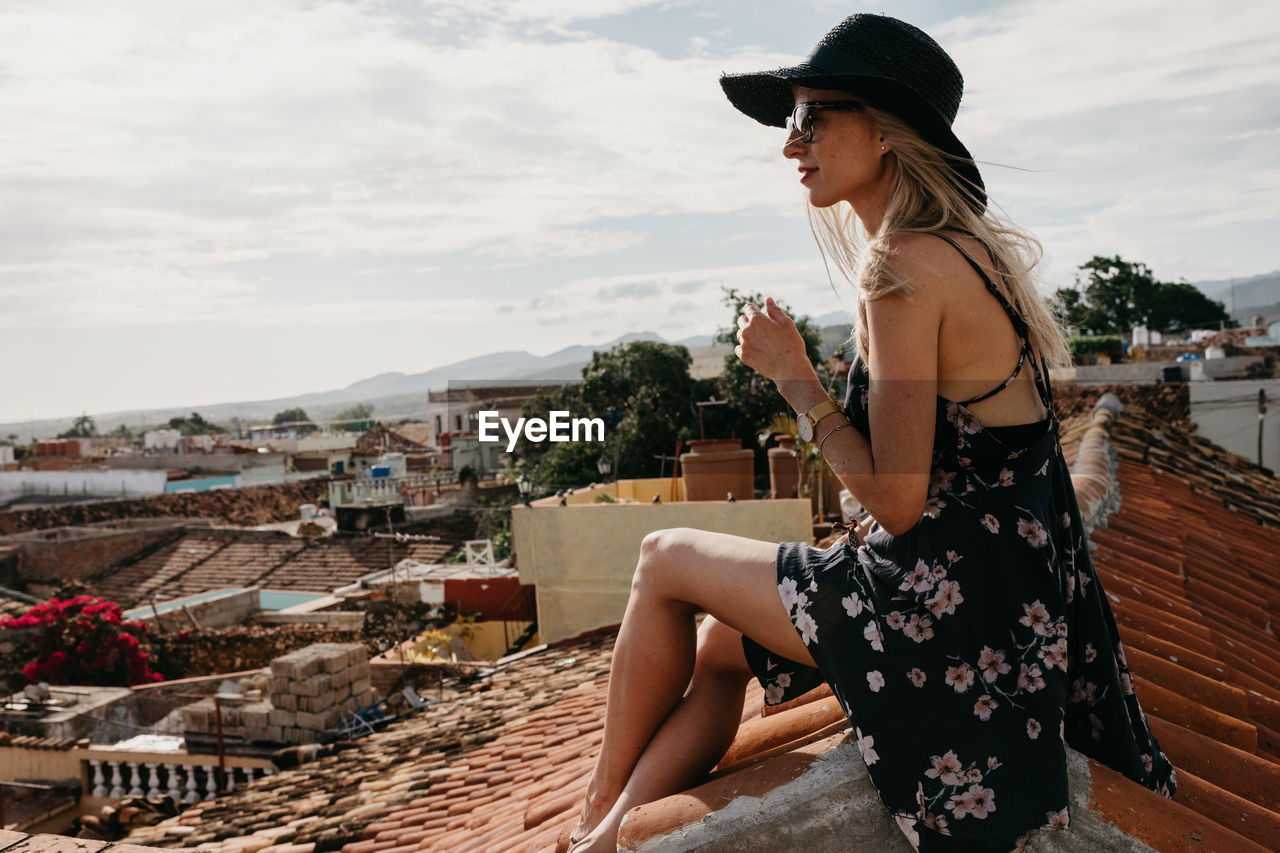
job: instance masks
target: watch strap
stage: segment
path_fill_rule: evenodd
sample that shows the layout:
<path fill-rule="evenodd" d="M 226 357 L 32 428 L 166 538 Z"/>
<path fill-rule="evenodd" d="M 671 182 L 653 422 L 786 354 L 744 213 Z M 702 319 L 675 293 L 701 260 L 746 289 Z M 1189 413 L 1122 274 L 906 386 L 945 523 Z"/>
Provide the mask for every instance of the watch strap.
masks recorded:
<path fill-rule="evenodd" d="M 808 418 L 810 423 L 815 427 L 819 421 L 831 414 L 839 412 L 840 408 L 835 402 L 828 398 L 819 403 L 807 411 L 804 416 Z"/>

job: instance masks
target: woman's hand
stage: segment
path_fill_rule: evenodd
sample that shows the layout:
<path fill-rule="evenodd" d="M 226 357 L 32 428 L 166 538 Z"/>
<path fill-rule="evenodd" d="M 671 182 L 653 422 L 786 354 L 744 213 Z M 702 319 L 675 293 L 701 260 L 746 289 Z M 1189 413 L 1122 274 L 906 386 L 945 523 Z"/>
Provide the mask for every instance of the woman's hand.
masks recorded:
<path fill-rule="evenodd" d="M 859 546 L 865 543 L 866 539 L 871 527 L 875 520 L 869 513 L 855 527 L 851 534 L 852 540 Z"/>
<path fill-rule="evenodd" d="M 780 384 L 785 381 L 807 378 L 814 374 L 807 356 L 805 343 L 792 319 L 769 296 L 763 309 L 752 303 L 747 303 L 738 319 L 737 345 L 733 351 L 744 364 L 762 376 Z"/>

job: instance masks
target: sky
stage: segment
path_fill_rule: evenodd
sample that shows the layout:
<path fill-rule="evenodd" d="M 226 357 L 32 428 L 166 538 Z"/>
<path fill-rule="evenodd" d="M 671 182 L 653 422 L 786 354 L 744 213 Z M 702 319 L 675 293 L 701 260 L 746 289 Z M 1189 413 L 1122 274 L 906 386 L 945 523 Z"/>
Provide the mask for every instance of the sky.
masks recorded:
<path fill-rule="evenodd" d="M 993 203 L 1043 241 L 1042 288 L 1071 285 L 1076 267 L 1096 254 L 1144 261 L 1162 280 L 1244 277 L 1280 269 L 1280 13 L 1266 0 L 1201 3 L 1136 0 L 858 3 L 658 0 L 277 0 L 6 0 L 0 9 L 0 352 L 0 421 L 268 398 L 332 389 L 386 371 L 414 373 L 502 349 L 549 352 L 647 330 L 671 340 L 712 332 L 725 321 L 721 287 L 759 289 L 814 317 L 852 304 L 847 283 L 833 292 L 809 231 L 794 166 L 780 156 L 785 131 L 759 125 L 732 109 L 716 83 L 720 74 L 794 65 L 846 13 L 876 10 L 922 26 L 953 55 L 967 82 L 956 131 L 979 160 Z"/>

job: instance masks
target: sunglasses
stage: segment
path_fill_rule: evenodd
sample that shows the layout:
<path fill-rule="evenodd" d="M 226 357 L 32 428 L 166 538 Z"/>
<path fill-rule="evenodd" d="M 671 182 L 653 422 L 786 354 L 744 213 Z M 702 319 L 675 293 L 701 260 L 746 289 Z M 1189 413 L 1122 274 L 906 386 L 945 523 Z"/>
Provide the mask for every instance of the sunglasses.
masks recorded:
<path fill-rule="evenodd" d="M 814 134 L 813 113 L 821 110 L 844 111 L 858 111 L 863 107 L 859 101 L 849 101 L 825 102 L 812 101 L 798 103 L 791 114 L 786 120 L 786 127 L 789 133 L 796 135 L 802 143 L 812 143 Z"/>

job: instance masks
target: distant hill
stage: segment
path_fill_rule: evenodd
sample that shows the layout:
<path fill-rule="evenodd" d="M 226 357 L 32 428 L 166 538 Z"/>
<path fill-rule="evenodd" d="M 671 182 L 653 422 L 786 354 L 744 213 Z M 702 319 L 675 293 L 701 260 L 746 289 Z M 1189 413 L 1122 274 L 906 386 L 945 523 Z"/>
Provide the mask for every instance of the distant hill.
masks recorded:
<path fill-rule="evenodd" d="M 1251 326 L 1254 318 L 1260 315 L 1263 319 L 1263 326 L 1280 319 L 1280 302 L 1274 302 L 1269 304 L 1248 306 L 1238 310 L 1230 316 L 1242 326 Z"/>
<path fill-rule="evenodd" d="M 167 423 L 168 419 L 197 411 L 209 421 L 225 424 L 238 417 L 243 427 L 270 421 L 274 413 L 300 406 L 314 419 L 325 420 L 358 401 L 375 405 L 374 419 L 400 419 L 424 416 L 427 390 L 442 390 L 452 382 L 478 382 L 519 379 L 558 382 L 577 380 L 594 352 L 607 350 L 618 344 L 639 340 L 667 341 L 653 332 L 631 333 L 599 345 L 574 345 L 540 357 L 526 351 L 504 351 L 471 358 L 416 374 L 388 372 L 354 382 L 344 388 L 275 399 L 103 413 L 92 413 L 100 432 L 108 432 L 123 424 L 132 428 Z M 38 438 L 53 436 L 70 428 L 75 416 L 0 424 L 0 434 L 17 433 L 25 442 L 32 433 Z M 692 351 L 711 345 L 712 335 L 698 335 L 675 341 Z"/>
<path fill-rule="evenodd" d="M 1192 282 L 1195 286 L 1211 298 L 1223 302 L 1229 312 L 1240 312 L 1245 311 L 1252 306 L 1266 306 L 1270 304 L 1280 302 L 1280 271 L 1243 278 L 1198 282 Z"/>
<path fill-rule="evenodd" d="M 102 413 L 92 413 L 101 432 L 107 432 L 124 423 L 132 428 L 165 423 L 171 418 L 197 411 L 208 420 L 225 424 L 238 417 L 243 427 L 269 421 L 275 413 L 300 405 L 313 419 L 326 420 L 357 401 L 375 405 L 374 418 L 394 420 L 424 416 L 426 391 L 443 389 L 451 382 L 477 382 L 506 380 L 577 381 L 593 353 L 635 340 L 666 341 L 653 331 L 628 334 L 602 344 L 569 346 L 542 357 L 525 351 L 502 351 L 474 357 L 418 373 L 386 372 L 354 382 L 344 388 L 274 399 Z M 1273 321 L 1280 313 L 1280 271 L 1234 280 L 1236 315 L 1246 321 L 1255 313 Z M 825 358 L 849 338 L 853 317 L 848 310 L 834 310 L 809 319 L 822 331 L 820 350 Z M 25 441 L 29 436 L 48 437 L 71 428 L 74 415 L 0 424 L 0 436 L 15 432 Z M 1193 283 L 1210 297 L 1224 301 L 1230 311 L 1232 280 Z M 691 353 L 712 345 L 712 334 L 684 338 L 674 342 L 686 346 Z"/>

